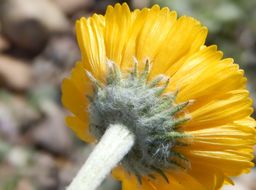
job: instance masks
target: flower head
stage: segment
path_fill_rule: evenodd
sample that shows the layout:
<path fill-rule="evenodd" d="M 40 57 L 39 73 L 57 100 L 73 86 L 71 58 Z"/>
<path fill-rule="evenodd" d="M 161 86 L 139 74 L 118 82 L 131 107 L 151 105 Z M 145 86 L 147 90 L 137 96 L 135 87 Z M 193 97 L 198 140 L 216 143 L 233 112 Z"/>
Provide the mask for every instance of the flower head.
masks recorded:
<path fill-rule="evenodd" d="M 100 138 L 110 124 L 119 123 L 126 126 L 135 136 L 136 141 L 134 147 L 123 159 L 120 166 L 113 171 L 114 176 L 123 182 L 123 190 L 140 189 L 155 190 L 159 189 L 164 190 L 170 189 L 181 190 L 189 189 L 198 190 L 217 190 L 225 183 L 232 183 L 229 177 L 238 175 L 244 172 L 248 172 L 253 165 L 251 161 L 253 157 L 252 147 L 256 142 L 255 120 L 250 117 L 252 110 L 251 106 L 252 102 L 246 89 L 246 79 L 243 72 L 231 58 L 222 59 L 223 55 L 215 46 L 206 46 L 205 41 L 207 34 L 207 29 L 196 20 L 185 16 L 178 18 L 175 12 L 165 8 L 161 9 L 156 5 L 151 8 L 147 8 L 131 12 L 126 4 L 117 5 L 108 7 L 105 16 L 95 14 L 88 19 L 82 18 L 77 22 L 76 29 L 82 58 L 72 71 L 71 76 L 63 81 L 62 90 L 63 94 L 62 99 L 64 106 L 74 114 L 67 117 L 67 124 L 81 139 L 87 142 L 92 142 Z"/>

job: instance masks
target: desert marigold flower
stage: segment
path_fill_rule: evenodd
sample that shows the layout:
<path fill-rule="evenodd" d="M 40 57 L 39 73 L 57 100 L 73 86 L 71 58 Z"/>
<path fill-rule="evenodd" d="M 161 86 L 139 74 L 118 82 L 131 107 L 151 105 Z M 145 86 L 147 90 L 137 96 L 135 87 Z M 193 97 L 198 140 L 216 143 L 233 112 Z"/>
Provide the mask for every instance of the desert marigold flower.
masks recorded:
<path fill-rule="evenodd" d="M 249 116 L 253 111 L 251 106 L 252 102 L 246 87 L 246 79 L 243 72 L 233 60 L 229 58 L 223 59 L 223 53 L 217 50 L 216 46 L 206 46 L 205 41 L 207 34 L 207 29 L 196 20 L 190 17 L 184 16 L 177 18 L 176 12 L 157 6 L 131 12 L 126 4 L 117 5 L 108 7 L 105 16 L 95 14 L 88 19 L 82 18 L 76 23 L 76 30 L 82 58 L 72 71 L 71 76 L 63 81 L 62 90 L 63 94 L 62 99 L 64 106 L 74 114 L 67 117 L 67 124 L 81 139 L 87 142 L 92 142 L 101 138 L 109 125 L 119 123 L 126 126 L 135 136 L 135 143 L 133 147 L 121 162 L 120 166 L 113 170 L 113 175 L 122 182 L 122 190 L 186 190 L 219 190 L 224 183 L 233 184 L 229 176 L 236 176 L 249 171 L 253 165 L 251 161 L 253 157 L 252 147 L 256 142 L 255 120 Z"/>

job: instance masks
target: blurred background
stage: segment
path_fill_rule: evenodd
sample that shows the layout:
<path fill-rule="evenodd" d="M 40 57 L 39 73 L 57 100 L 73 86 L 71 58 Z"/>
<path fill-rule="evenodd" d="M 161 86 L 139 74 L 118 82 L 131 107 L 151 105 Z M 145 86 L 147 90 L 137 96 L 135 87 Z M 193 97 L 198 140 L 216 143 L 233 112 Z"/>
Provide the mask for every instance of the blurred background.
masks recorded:
<path fill-rule="evenodd" d="M 68 75 L 75 62 L 80 59 L 80 55 L 75 38 L 74 27 L 75 20 L 83 16 L 89 17 L 92 13 L 104 13 L 106 5 L 126 1 L 104 0 L 0 0 L 0 190 L 62 190 L 69 183 L 93 147 L 86 145 L 77 138 L 73 134 L 65 125 L 64 118 L 67 113 L 62 107 L 60 100 L 60 85 L 62 78 Z M 248 86 L 255 101 L 256 98 L 256 82 L 255 78 L 256 70 L 256 0 L 161 0 L 135 0 L 127 2 L 132 9 L 137 8 L 148 7 L 156 3 L 178 11 L 179 15 L 190 15 L 198 19 L 210 29 L 207 44 L 218 44 L 219 48 L 225 52 L 225 57 L 234 57 L 236 61 L 244 69 L 249 80 Z M 256 190 L 256 173 L 254 169 L 251 173 L 234 179 L 237 184 L 233 187 L 225 187 L 224 190 Z M 99 190 L 120 190 L 120 185 L 109 176 Z"/>

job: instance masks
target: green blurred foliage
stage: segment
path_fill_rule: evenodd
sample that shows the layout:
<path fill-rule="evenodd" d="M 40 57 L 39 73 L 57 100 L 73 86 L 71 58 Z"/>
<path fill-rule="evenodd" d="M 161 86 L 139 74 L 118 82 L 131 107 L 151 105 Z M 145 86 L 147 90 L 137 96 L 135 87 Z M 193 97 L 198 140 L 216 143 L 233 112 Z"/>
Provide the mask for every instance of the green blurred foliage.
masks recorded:
<path fill-rule="evenodd" d="M 3 189 L 4 190 L 15 190 L 17 186 L 19 179 L 19 177 L 17 176 L 13 176 L 13 177 L 4 182 Z"/>

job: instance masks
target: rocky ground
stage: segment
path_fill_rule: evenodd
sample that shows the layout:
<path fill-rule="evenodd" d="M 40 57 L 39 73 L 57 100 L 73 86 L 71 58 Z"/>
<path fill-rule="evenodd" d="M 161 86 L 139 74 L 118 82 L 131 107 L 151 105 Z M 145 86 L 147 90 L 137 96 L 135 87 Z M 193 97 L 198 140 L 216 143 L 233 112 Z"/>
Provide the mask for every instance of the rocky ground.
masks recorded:
<path fill-rule="evenodd" d="M 107 4 L 115 4 L 115 0 L 42 0 L 38 1 L 32 0 L 0 0 L 0 7 L 0 189 L 7 190 L 62 190 L 70 181 L 88 154 L 92 150 L 92 146 L 85 144 L 75 137 L 71 131 L 65 126 L 64 119 L 66 113 L 60 102 L 60 84 L 62 80 L 70 71 L 76 61 L 80 59 L 80 54 L 77 45 L 74 32 L 74 24 L 76 19 L 82 16 L 88 16 L 95 12 L 103 13 Z M 232 30 L 221 27 L 229 21 L 218 21 L 218 28 L 210 29 L 209 43 L 221 42 L 221 47 L 231 55 L 233 51 L 241 65 L 245 69 L 249 79 L 249 86 L 255 98 L 256 50 L 256 26 L 238 20 L 232 20 Z M 256 176 L 255 171 L 249 174 L 235 179 L 238 183 L 235 187 L 227 187 L 226 190 L 232 189 L 243 190 L 256 190 Z M 109 189 L 120 190 L 120 184 L 109 176 L 100 189 L 105 190 Z M 127 2 L 133 7 L 144 7 L 154 3 L 154 1 L 141 0 Z M 195 15 L 199 12 L 187 11 L 182 4 L 177 7 L 187 14 Z M 251 14 L 256 17 L 255 9 Z M 173 7 L 178 6 L 170 3 L 169 6 Z M 220 35 L 221 40 L 216 40 Z M 247 10 L 241 7 L 241 11 Z"/>

